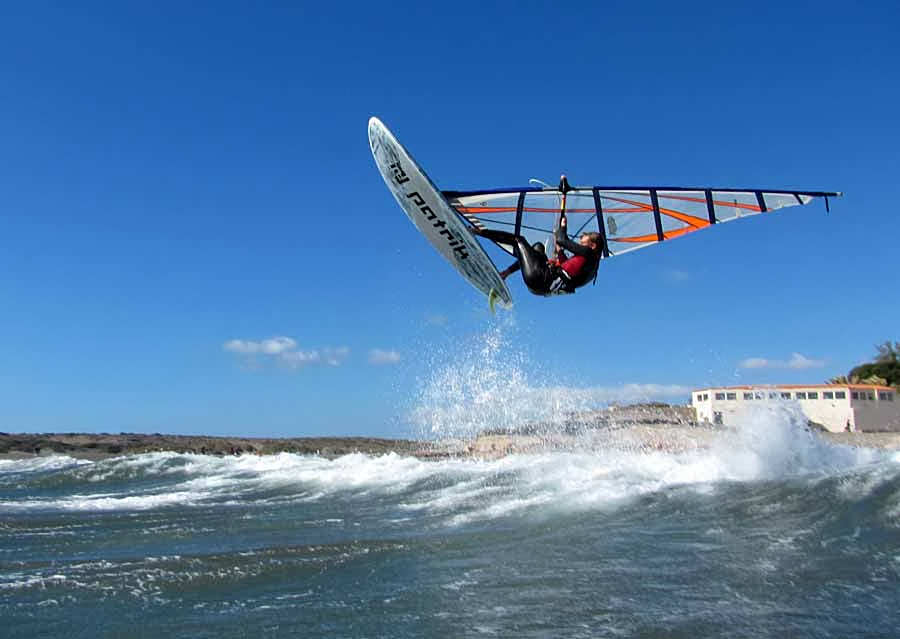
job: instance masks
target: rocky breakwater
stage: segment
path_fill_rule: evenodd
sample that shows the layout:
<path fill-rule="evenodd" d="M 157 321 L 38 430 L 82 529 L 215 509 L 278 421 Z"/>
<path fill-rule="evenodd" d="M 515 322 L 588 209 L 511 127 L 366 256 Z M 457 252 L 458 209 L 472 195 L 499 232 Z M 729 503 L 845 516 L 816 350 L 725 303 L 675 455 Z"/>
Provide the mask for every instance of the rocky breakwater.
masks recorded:
<path fill-rule="evenodd" d="M 391 453 L 420 456 L 424 458 L 445 456 L 447 452 L 428 443 L 412 440 L 359 437 L 287 438 L 257 438 L 125 433 L 115 434 L 104 433 L 94 434 L 79 433 L 23 434 L 0 433 L 0 455 L 15 457 L 56 454 L 89 459 L 101 459 L 106 457 L 164 451 L 168 452 L 219 455 L 264 454 L 288 453 L 318 455 L 331 458 L 353 453 L 376 455 Z"/>

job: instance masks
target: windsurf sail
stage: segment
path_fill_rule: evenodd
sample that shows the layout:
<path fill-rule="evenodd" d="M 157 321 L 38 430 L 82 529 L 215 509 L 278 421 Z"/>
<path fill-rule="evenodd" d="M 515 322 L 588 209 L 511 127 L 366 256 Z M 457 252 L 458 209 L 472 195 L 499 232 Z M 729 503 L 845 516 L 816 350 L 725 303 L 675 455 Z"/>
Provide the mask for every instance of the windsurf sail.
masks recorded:
<path fill-rule="evenodd" d="M 840 192 L 670 187 L 615 187 L 603 186 L 571 187 L 564 193 L 561 187 L 533 187 L 472 191 L 442 191 L 443 195 L 454 209 L 476 227 L 509 231 L 524 237 L 531 243 L 544 241 L 553 230 L 559 215 L 561 198 L 565 195 L 565 212 L 568 222 L 568 234 L 573 238 L 584 232 L 599 232 L 603 241 L 603 258 L 619 255 L 643 248 L 718 224 L 756 215 L 771 213 L 783 208 L 807 204 L 816 199 L 823 199 L 828 210 L 828 198 L 841 196 Z M 497 244 L 512 255 L 513 247 L 503 244 Z"/>

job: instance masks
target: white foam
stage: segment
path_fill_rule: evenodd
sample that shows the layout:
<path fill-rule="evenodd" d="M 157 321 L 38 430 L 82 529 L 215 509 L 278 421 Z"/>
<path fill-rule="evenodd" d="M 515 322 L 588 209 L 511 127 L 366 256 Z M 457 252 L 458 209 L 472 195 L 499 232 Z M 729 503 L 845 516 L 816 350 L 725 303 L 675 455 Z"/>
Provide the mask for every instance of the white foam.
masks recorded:
<path fill-rule="evenodd" d="M 806 419 L 799 407 L 792 403 L 773 402 L 763 404 L 743 414 L 737 428 L 719 438 L 712 452 L 721 465 L 723 479 L 745 480 L 766 479 L 806 474 L 828 474 L 884 461 L 885 453 L 876 450 L 836 445 L 826 441 L 807 428 Z"/>
<path fill-rule="evenodd" d="M 426 461 L 392 454 L 377 456 L 354 454 L 335 459 L 285 453 L 269 456 L 222 457 L 157 453 L 107 460 L 75 472 L 85 481 L 73 487 L 78 493 L 50 499 L 7 500 L 0 503 L 0 510 L 7 512 L 43 510 L 82 511 L 140 511 L 176 507 L 256 503 L 279 504 L 327 500 L 339 494 L 376 495 L 403 513 L 422 515 L 454 524 L 517 516 L 552 516 L 555 512 L 615 508 L 638 497 L 677 486 L 690 486 L 699 493 L 708 493 L 720 482 L 745 482 L 792 477 L 848 477 L 840 486 L 847 499 L 860 498 L 899 473 L 900 454 L 831 445 L 807 429 L 801 414 L 785 405 L 746 415 L 737 428 L 720 432 L 709 447 L 680 452 L 596 449 L 597 439 L 585 437 L 589 450 L 515 455 L 492 461 L 461 459 Z M 160 481 L 129 490 L 129 480 L 158 477 Z M 99 476 L 110 480 L 106 490 L 85 491 Z M 65 464 L 78 461 L 67 458 L 50 463 Z M 659 436 L 665 438 L 665 428 L 659 428 Z"/>
<path fill-rule="evenodd" d="M 138 511 L 151 510 L 174 505 L 190 506 L 209 498 L 209 495 L 178 491 L 158 494 L 135 495 L 119 494 L 74 495 L 60 499 L 7 501 L 0 501 L 0 511 L 13 512 L 42 511 L 46 510 L 72 512 L 129 511 Z"/>
<path fill-rule="evenodd" d="M 897 476 L 892 457 L 879 451 L 832 445 L 806 429 L 803 416 L 789 406 L 748 416 L 735 430 L 721 432 L 710 447 L 677 453 L 612 450 L 584 452 L 551 452 L 528 455 L 513 455 L 501 460 L 463 467 L 455 467 L 454 472 L 461 475 L 453 485 L 426 495 L 418 495 L 419 502 L 404 505 L 410 510 L 421 509 L 451 513 L 451 523 L 462 524 L 478 520 L 514 516 L 547 516 L 560 510 L 573 511 L 616 507 L 637 497 L 679 486 L 690 487 L 700 494 L 710 493 L 718 482 L 749 482 L 796 477 L 818 480 L 824 477 L 851 475 L 864 471 L 865 493 L 880 482 L 871 475 L 875 467 L 888 461 L 890 465 L 885 472 L 892 477 Z"/>
<path fill-rule="evenodd" d="M 94 462 L 86 460 L 73 458 L 65 455 L 52 455 L 48 456 L 40 456 L 18 459 L 0 459 L 0 474 L 13 473 L 44 472 L 49 472 L 84 466 L 92 466 Z"/>

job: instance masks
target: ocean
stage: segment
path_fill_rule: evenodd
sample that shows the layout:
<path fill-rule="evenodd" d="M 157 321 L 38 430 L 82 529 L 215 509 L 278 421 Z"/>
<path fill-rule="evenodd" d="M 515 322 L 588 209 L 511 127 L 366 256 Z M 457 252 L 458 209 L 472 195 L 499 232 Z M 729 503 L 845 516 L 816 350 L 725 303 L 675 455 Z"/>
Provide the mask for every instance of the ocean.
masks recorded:
<path fill-rule="evenodd" d="M 334 459 L 294 455 L 222 457 L 157 453 L 89 461 L 57 456 L 0 461 L 0 636 L 7 638 L 66 637 L 668 637 L 896 637 L 900 631 L 900 456 L 899 452 L 836 446 L 805 430 L 800 420 L 777 411 L 721 434 L 706 448 L 677 452 L 635 448 L 591 448 L 516 455 L 493 460 L 453 459 L 426 461 L 411 457 L 354 454 Z"/>

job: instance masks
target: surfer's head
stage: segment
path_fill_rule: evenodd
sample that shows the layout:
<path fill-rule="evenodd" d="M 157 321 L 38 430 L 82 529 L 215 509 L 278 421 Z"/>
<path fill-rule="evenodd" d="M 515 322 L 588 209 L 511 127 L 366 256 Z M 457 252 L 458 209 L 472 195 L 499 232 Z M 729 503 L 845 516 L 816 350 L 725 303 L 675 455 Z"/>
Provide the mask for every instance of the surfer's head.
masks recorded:
<path fill-rule="evenodd" d="M 579 243 L 583 246 L 589 247 L 594 251 L 599 251 L 602 244 L 600 234 L 595 232 L 587 232 L 580 234 Z"/>

